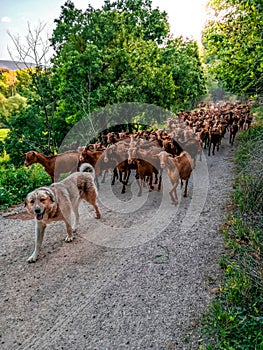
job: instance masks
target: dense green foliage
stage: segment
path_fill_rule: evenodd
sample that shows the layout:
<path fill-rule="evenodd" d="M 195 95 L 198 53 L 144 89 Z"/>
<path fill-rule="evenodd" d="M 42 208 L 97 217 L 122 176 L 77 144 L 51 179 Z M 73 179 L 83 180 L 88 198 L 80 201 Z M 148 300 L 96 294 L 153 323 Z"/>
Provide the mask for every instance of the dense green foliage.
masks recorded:
<path fill-rule="evenodd" d="M 209 343 L 207 349 L 238 350 L 244 349 L 258 350 L 262 348 L 263 338 L 263 213 L 263 126 L 253 128 L 239 136 L 239 144 L 236 157 L 238 175 L 234 183 L 234 189 L 232 197 L 233 206 L 229 214 L 224 232 L 228 249 L 226 254 L 222 259 L 221 264 L 225 271 L 223 284 L 220 289 L 220 293 L 211 306 L 211 311 L 206 320 L 206 324 Z"/>
<path fill-rule="evenodd" d="M 0 169 L 0 209 L 4 209 L 12 205 L 17 204 L 23 201 L 28 193 L 38 187 L 45 185 L 49 185 L 51 182 L 50 178 L 44 170 L 42 166 L 33 165 L 29 168 L 22 167 L 18 169 L 13 166 L 8 167 L 4 169 L 2 166 Z"/>
<path fill-rule="evenodd" d="M 172 110 L 176 110 L 188 106 L 205 93 L 205 83 L 203 71 L 198 53 L 198 48 L 195 42 L 169 38 L 167 14 L 156 9 L 152 9 L 150 0 L 125 0 L 116 2 L 106 1 L 102 9 L 94 10 L 91 6 L 84 12 L 77 10 L 72 2 L 67 2 L 62 8 L 61 16 L 56 22 L 57 26 L 53 33 L 52 44 L 56 54 L 52 60 L 53 66 L 53 84 L 59 97 L 58 106 L 55 115 L 62 120 L 66 120 L 71 125 L 91 112 L 101 107 L 118 103 L 133 102 L 149 103 Z"/>
<path fill-rule="evenodd" d="M 29 70 L 5 73 L 0 74 L 0 120 L 10 131 L 5 143 L 5 148 L 10 157 L 10 163 L 17 165 L 22 164 L 21 155 L 28 150 L 33 149 L 50 155 L 58 150 L 65 136 L 75 123 L 106 106 L 131 102 L 137 102 L 154 105 L 173 111 L 194 106 L 206 92 L 204 72 L 196 42 L 179 38 L 173 39 L 170 34 L 167 14 L 152 7 L 152 0 L 124 0 L 113 2 L 106 0 L 101 9 L 95 9 L 89 6 L 85 12 L 75 8 L 73 2 L 67 1 L 61 8 L 60 17 L 55 20 L 56 27 L 51 38 L 51 43 L 55 52 L 52 60 L 52 68 L 37 67 Z M 100 117 L 99 127 L 107 127 L 107 117 Z M 124 113 L 122 123 L 124 124 L 131 120 Z"/>
<path fill-rule="evenodd" d="M 22 74 L 14 71 L 7 72 L 1 72 L 0 75 L 0 122 L 8 123 L 10 116 L 16 114 L 21 108 L 25 107 L 26 103 L 26 99 L 24 96 L 26 95 L 25 90 L 23 91 L 20 87 L 23 79 L 19 80 Z M 26 70 L 24 76 L 27 75 Z M 22 70 L 18 72 L 23 72 Z"/>
<path fill-rule="evenodd" d="M 2 95 L 2 103 L 0 103 L 0 123 L 10 130 L 5 141 L 5 151 L 9 154 L 11 163 L 17 166 L 22 164 L 22 160 L 21 155 L 30 149 L 38 150 L 52 155 L 56 147 L 56 137 L 64 131 L 60 129 L 57 133 L 54 132 L 53 121 L 55 100 L 50 82 L 50 71 L 41 69 L 33 68 L 35 69 L 29 69 L 5 72 L 0 74 L 0 99 Z M 63 138 L 64 134 L 60 137 Z"/>
<path fill-rule="evenodd" d="M 213 13 L 213 17 L 207 26 L 203 34 L 203 41 L 205 48 L 206 58 L 210 72 L 222 83 L 226 90 L 239 95 L 256 96 L 262 96 L 263 90 L 263 34 L 262 30 L 263 24 L 263 5 L 262 0 L 251 0 L 247 1 L 241 0 L 226 0 L 222 1 L 216 0 L 212 0 L 208 3 Z"/>

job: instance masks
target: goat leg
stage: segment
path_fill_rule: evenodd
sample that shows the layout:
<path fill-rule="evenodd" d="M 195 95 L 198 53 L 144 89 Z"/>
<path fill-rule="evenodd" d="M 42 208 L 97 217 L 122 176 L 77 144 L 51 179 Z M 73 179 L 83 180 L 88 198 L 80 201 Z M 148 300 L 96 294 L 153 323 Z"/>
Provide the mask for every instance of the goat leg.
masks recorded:
<path fill-rule="evenodd" d="M 155 172 L 155 182 L 153 183 L 157 184 L 158 182 L 158 172 Z"/>
<path fill-rule="evenodd" d="M 211 154 L 211 143 L 209 140 L 208 149 L 208 156 L 212 155 Z"/>
<path fill-rule="evenodd" d="M 161 169 L 160 172 L 159 176 L 158 191 L 160 191 L 161 187 L 162 179 L 162 175 L 163 169 Z"/>
<path fill-rule="evenodd" d="M 128 171 L 125 179 L 126 185 L 128 185 L 129 178 L 131 173 L 131 172 L 130 168 Z"/>
<path fill-rule="evenodd" d="M 142 192 L 142 187 L 144 182 L 144 178 L 142 177 L 143 178 L 139 178 L 135 179 L 137 180 L 138 188 L 139 186 L 138 196 L 141 196 Z"/>
<path fill-rule="evenodd" d="M 154 187 L 152 184 L 153 180 L 153 176 L 151 174 L 149 177 L 149 191 L 151 191 L 155 188 Z"/>
<path fill-rule="evenodd" d="M 105 183 L 105 181 L 106 175 L 108 171 L 106 169 L 103 174 L 103 177 L 101 183 Z"/>
<path fill-rule="evenodd" d="M 213 147 L 213 149 L 212 154 L 215 155 L 215 151 L 216 145 L 214 142 Z"/>
<path fill-rule="evenodd" d="M 187 197 L 187 190 L 189 178 L 188 177 L 185 181 L 184 195 L 182 196 Z"/>
<path fill-rule="evenodd" d="M 118 173 L 117 168 L 114 168 L 113 172 L 111 185 L 114 185 L 115 183 L 115 179 L 118 179 Z"/>
<path fill-rule="evenodd" d="M 95 183 L 97 187 L 98 191 L 99 189 L 99 185 L 98 176 L 95 176 Z"/>
<path fill-rule="evenodd" d="M 126 183 L 124 182 L 122 182 L 123 185 L 121 193 L 124 194 L 126 191 Z"/>
<path fill-rule="evenodd" d="M 172 202 L 172 204 L 176 204 L 175 205 L 179 202 L 178 201 L 176 190 L 178 183 L 175 183 L 172 187 L 170 191 L 169 192 Z"/>

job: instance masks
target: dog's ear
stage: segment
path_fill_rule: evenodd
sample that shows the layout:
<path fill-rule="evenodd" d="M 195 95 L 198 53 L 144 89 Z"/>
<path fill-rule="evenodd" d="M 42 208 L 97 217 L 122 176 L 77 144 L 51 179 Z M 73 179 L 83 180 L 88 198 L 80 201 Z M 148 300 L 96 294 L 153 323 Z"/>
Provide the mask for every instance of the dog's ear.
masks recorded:
<path fill-rule="evenodd" d="M 46 193 L 50 198 L 52 202 L 53 202 L 57 201 L 55 199 L 54 193 L 50 191 L 47 190 L 45 191 Z"/>
<path fill-rule="evenodd" d="M 29 193 L 28 193 L 25 198 L 24 201 L 24 207 L 26 207 L 28 202 Z"/>

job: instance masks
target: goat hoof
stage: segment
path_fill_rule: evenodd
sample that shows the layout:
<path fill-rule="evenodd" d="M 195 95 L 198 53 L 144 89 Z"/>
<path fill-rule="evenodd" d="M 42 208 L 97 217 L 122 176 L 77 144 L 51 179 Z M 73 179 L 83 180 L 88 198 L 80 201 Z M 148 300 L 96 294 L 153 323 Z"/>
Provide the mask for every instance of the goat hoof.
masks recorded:
<path fill-rule="evenodd" d="M 65 242 L 67 242 L 68 243 L 73 241 L 73 237 L 66 236 L 68 237 L 65 238 Z"/>
<path fill-rule="evenodd" d="M 28 263 L 35 263 L 37 259 L 33 254 L 32 256 L 30 256 L 27 260 Z"/>

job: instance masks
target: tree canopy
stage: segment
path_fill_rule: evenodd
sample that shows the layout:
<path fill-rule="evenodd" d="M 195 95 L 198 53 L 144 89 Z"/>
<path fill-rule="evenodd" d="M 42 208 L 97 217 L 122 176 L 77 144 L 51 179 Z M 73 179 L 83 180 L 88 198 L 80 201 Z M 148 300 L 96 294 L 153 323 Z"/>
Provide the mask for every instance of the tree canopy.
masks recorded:
<path fill-rule="evenodd" d="M 52 45 L 56 53 L 52 60 L 53 66 L 53 79 L 59 99 L 57 112 L 72 125 L 86 113 L 114 103 L 137 102 L 151 103 L 172 110 L 176 110 L 188 106 L 205 93 L 205 81 L 196 43 L 178 38 L 173 40 L 170 36 L 167 14 L 157 9 L 152 9 L 152 2 L 148 0 L 122 0 L 115 2 L 105 1 L 103 9 L 94 10 L 91 6 L 84 12 L 75 8 L 73 3 L 69 1 L 63 6 L 60 18 L 55 21 L 57 26 L 52 37 Z"/>
<path fill-rule="evenodd" d="M 228 91 L 241 95 L 245 95 L 253 97 L 262 95 L 263 91 L 263 30 L 263 4 L 261 0 L 251 0 L 247 1 L 241 0 L 210 0 L 209 5 L 212 16 L 203 33 L 203 41 L 205 48 L 207 62 L 209 70 L 218 80 L 222 81 L 223 85 Z"/>
<path fill-rule="evenodd" d="M 152 7 L 152 0 L 124 0 L 112 1 L 106 0 L 100 9 L 95 9 L 89 5 L 85 11 L 76 9 L 72 1 L 66 1 L 62 7 L 60 16 L 55 21 L 56 26 L 50 39 L 54 52 L 50 68 L 38 62 L 41 55 L 36 56 L 35 68 L 31 69 L 28 77 L 20 72 L 21 84 L 19 78 L 14 86 L 26 99 L 26 104 L 20 109 L 11 113 L 8 123 L 10 131 L 6 144 L 7 150 L 14 153 L 13 148 L 17 149 L 12 160 L 18 159 L 18 154 L 24 152 L 34 145 L 40 151 L 51 153 L 57 151 L 64 137 L 75 124 L 92 113 L 108 106 L 133 102 L 154 105 L 176 113 L 180 109 L 194 107 L 206 91 L 206 81 L 196 41 L 172 37 L 170 33 L 167 13 Z M 37 41 L 44 26 L 40 26 L 36 31 L 31 30 L 30 43 L 39 46 Z M 121 120 L 123 124 L 130 122 L 130 115 Z M 107 126 L 106 115 L 100 124 Z M 44 58 L 47 53 L 45 44 L 43 48 Z M 6 88 L 6 81 L 3 88 L 10 92 L 11 86 Z M 31 37 L 37 32 L 37 38 Z M 26 51 L 20 50 L 20 56 Z M 5 94 L 1 99 L 8 98 Z"/>

